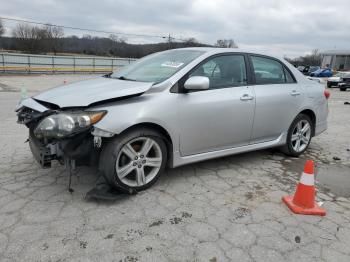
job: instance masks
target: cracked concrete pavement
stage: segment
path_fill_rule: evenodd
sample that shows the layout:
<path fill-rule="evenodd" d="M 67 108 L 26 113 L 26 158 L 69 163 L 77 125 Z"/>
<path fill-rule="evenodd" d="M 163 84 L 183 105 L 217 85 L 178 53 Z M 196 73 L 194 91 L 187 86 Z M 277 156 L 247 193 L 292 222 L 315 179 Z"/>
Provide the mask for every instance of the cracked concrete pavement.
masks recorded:
<path fill-rule="evenodd" d="M 350 100 L 350 93 L 331 89 L 329 130 L 313 140 L 307 153 L 299 158 L 289 158 L 274 150 L 265 150 L 217 159 L 168 170 L 153 187 L 134 196 L 128 196 L 115 202 L 86 201 L 83 196 L 94 184 L 97 178 L 96 169 L 83 167 L 78 169 L 79 178 L 73 177 L 74 194 L 67 192 L 67 173 L 62 166 L 56 165 L 51 169 L 42 169 L 35 163 L 26 142 L 27 128 L 16 123 L 15 106 L 20 98 L 20 88 L 25 87 L 30 94 L 49 88 L 63 82 L 84 79 L 91 76 L 79 76 L 60 75 L 56 76 L 0 76 L 0 145 L 0 261 L 233 261 L 329 261 L 350 262 L 350 202 L 349 195 L 340 194 L 328 180 L 324 183 L 318 182 L 318 201 L 324 202 L 323 206 L 328 212 L 326 217 L 305 216 L 292 214 L 281 201 L 281 196 L 293 193 L 306 159 L 314 159 L 320 172 L 326 170 L 331 177 L 337 167 L 347 179 L 350 175 L 350 106 L 343 103 Z M 341 160 L 333 160 L 334 155 Z"/>

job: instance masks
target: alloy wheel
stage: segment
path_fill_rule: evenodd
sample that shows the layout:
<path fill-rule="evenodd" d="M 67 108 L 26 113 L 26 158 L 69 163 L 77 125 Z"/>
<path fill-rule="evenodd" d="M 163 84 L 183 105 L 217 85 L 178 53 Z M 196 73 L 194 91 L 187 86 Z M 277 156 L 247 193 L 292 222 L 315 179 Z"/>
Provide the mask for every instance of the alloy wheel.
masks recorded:
<path fill-rule="evenodd" d="M 311 127 L 310 123 L 306 120 L 300 120 L 296 125 L 293 130 L 291 138 L 291 143 L 294 150 L 294 151 L 299 152 L 303 152 L 301 151 L 305 150 L 308 145 L 311 138 Z"/>
<path fill-rule="evenodd" d="M 118 155 L 116 163 L 116 172 L 118 177 L 121 182 L 128 186 L 135 187 L 140 187 L 145 185 L 151 182 L 157 175 L 161 167 L 163 161 L 161 149 L 158 143 L 153 139 L 149 137 L 137 137 L 124 145 L 121 149 Z"/>

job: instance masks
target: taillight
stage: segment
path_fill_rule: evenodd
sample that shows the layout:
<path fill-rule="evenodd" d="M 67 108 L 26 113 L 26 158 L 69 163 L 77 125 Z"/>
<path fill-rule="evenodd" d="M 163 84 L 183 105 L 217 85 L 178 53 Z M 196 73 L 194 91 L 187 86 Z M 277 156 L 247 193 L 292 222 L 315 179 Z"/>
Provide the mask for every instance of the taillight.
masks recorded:
<path fill-rule="evenodd" d="M 328 90 L 324 90 L 324 95 L 327 100 L 330 96 L 330 92 Z"/>

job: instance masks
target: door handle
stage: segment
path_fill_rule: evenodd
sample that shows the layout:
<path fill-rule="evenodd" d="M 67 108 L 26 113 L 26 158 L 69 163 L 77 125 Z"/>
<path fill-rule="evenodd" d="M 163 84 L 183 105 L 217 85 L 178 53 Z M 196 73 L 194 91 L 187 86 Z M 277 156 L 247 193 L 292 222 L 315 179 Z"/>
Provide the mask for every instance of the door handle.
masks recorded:
<path fill-rule="evenodd" d="M 241 102 L 242 101 L 253 100 L 254 98 L 255 97 L 248 95 L 250 94 L 242 94 L 244 95 L 240 97 Z"/>
<path fill-rule="evenodd" d="M 297 90 L 293 90 L 290 94 L 292 96 L 297 96 L 301 94 L 302 93 L 295 91 Z"/>

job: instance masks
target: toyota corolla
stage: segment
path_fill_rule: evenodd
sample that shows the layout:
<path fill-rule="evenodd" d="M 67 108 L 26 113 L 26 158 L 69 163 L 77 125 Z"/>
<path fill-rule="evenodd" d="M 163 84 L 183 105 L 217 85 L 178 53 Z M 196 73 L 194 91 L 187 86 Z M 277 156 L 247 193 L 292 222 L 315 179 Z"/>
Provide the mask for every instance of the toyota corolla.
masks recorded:
<path fill-rule="evenodd" d="M 98 165 L 111 186 L 137 190 L 145 189 L 152 185 L 163 172 L 166 166 L 172 167 L 238 153 L 273 147 L 279 147 L 286 155 L 299 156 L 307 149 L 313 136 L 317 135 L 327 129 L 328 99 L 329 94 L 322 85 L 314 81 L 310 81 L 284 59 L 252 52 L 245 52 L 237 49 L 201 48 L 185 48 L 156 53 L 143 58 L 115 73 L 93 79 L 70 84 L 49 90 L 20 102 L 17 109 L 18 121 L 29 128 L 29 146 L 36 160 L 44 167 L 51 167 L 52 160 L 77 165 Z"/>

